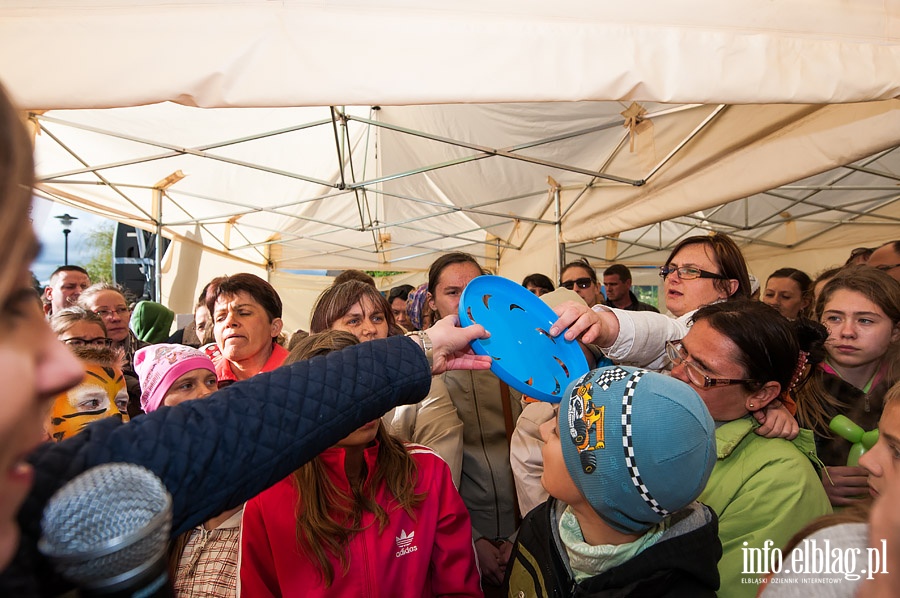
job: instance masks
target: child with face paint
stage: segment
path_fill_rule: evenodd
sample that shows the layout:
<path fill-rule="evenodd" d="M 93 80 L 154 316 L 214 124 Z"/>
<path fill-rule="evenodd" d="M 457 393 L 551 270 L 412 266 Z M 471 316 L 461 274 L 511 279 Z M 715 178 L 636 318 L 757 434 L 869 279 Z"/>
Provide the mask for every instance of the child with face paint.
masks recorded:
<path fill-rule="evenodd" d="M 224 512 L 176 538 L 170 549 L 170 568 L 176 596 L 209 596 L 214 598 L 235 596 L 237 580 L 237 562 L 243 505 Z M 183 402 L 207 397 L 218 389 L 214 363 L 203 351 L 187 346 L 175 344 L 156 344 L 137 350 L 133 363 L 141 384 L 141 407 L 148 414 L 162 407 L 173 407 Z"/>
<path fill-rule="evenodd" d="M 70 346 L 73 352 L 85 365 L 85 375 L 82 383 L 66 392 L 58 395 L 52 404 L 49 417 L 45 425 L 45 431 L 49 439 L 58 442 L 75 435 L 91 423 L 107 417 L 118 417 L 128 422 L 128 417 L 126 409 L 128 398 L 125 381 L 122 371 L 122 356 L 120 351 L 106 347 L 100 348 L 92 346 Z"/>

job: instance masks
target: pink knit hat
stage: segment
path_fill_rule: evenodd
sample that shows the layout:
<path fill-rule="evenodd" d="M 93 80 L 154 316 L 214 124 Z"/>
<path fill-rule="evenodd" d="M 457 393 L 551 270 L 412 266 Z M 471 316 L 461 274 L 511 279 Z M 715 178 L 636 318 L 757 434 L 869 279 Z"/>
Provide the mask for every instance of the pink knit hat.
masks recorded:
<path fill-rule="evenodd" d="M 215 374 L 215 368 L 211 359 L 203 352 L 191 347 L 175 344 L 156 344 L 139 349 L 134 356 L 134 369 L 139 378 L 142 391 L 141 398 L 141 406 L 146 414 L 155 410 L 162 404 L 163 398 L 177 379 L 188 372 L 198 369 L 205 369 Z"/>

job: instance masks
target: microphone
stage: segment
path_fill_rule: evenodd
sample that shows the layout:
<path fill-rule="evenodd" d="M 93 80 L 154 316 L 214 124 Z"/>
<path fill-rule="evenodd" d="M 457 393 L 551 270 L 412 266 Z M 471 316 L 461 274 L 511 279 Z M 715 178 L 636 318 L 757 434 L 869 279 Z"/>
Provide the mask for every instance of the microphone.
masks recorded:
<path fill-rule="evenodd" d="M 54 494 L 44 511 L 42 522 L 42 536 L 38 544 L 39 550 L 50 559 L 59 573 L 79 588 L 82 596 L 112 598 L 171 598 L 175 596 L 169 577 L 166 556 L 171 527 L 172 500 L 161 480 L 149 470 L 133 464 L 111 463 L 92 468 L 74 478 Z"/>

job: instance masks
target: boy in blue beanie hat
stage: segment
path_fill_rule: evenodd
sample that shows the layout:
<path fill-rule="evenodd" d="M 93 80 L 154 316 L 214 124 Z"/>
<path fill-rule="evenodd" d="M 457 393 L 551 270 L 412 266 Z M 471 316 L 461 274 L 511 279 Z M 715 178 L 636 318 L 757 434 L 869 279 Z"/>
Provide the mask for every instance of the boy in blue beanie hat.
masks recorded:
<path fill-rule="evenodd" d="M 715 430 L 713 421 L 697 392 L 679 380 L 642 369 L 614 366 L 593 370 L 572 383 L 561 400 L 558 416 L 542 425 L 544 469 L 541 482 L 552 497 L 529 513 L 522 522 L 507 572 L 506 585 L 509 596 L 714 596 L 719 584 L 717 565 L 721 552 L 715 512 L 695 500 L 703 490 L 716 461 Z"/>

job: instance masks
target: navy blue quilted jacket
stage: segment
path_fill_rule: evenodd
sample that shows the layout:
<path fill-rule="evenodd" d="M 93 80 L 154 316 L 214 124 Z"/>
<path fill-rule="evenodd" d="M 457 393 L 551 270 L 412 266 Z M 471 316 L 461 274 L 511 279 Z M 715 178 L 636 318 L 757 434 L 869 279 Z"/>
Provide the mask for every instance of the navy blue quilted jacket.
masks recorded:
<path fill-rule="evenodd" d="M 296 363 L 227 387 L 204 400 L 186 402 L 172 408 L 163 407 L 126 425 L 113 419 L 102 420 L 62 443 L 45 445 L 29 457 L 36 474 L 34 486 L 18 516 L 23 535 L 15 559 L 0 577 L 0 597 L 54 596 L 70 588 L 36 550 L 42 511 L 52 494 L 72 478 L 95 465 L 112 462 L 129 462 L 145 466 L 163 480 L 173 497 L 173 537 L 258 494 L 366 422 L 371 421 L 398 404 L 414 403 L 425 397 L 431 385 L 430 369 L 421 349 L 411 340 L 402 336 L 364 343 L 308 361 Z"/>

